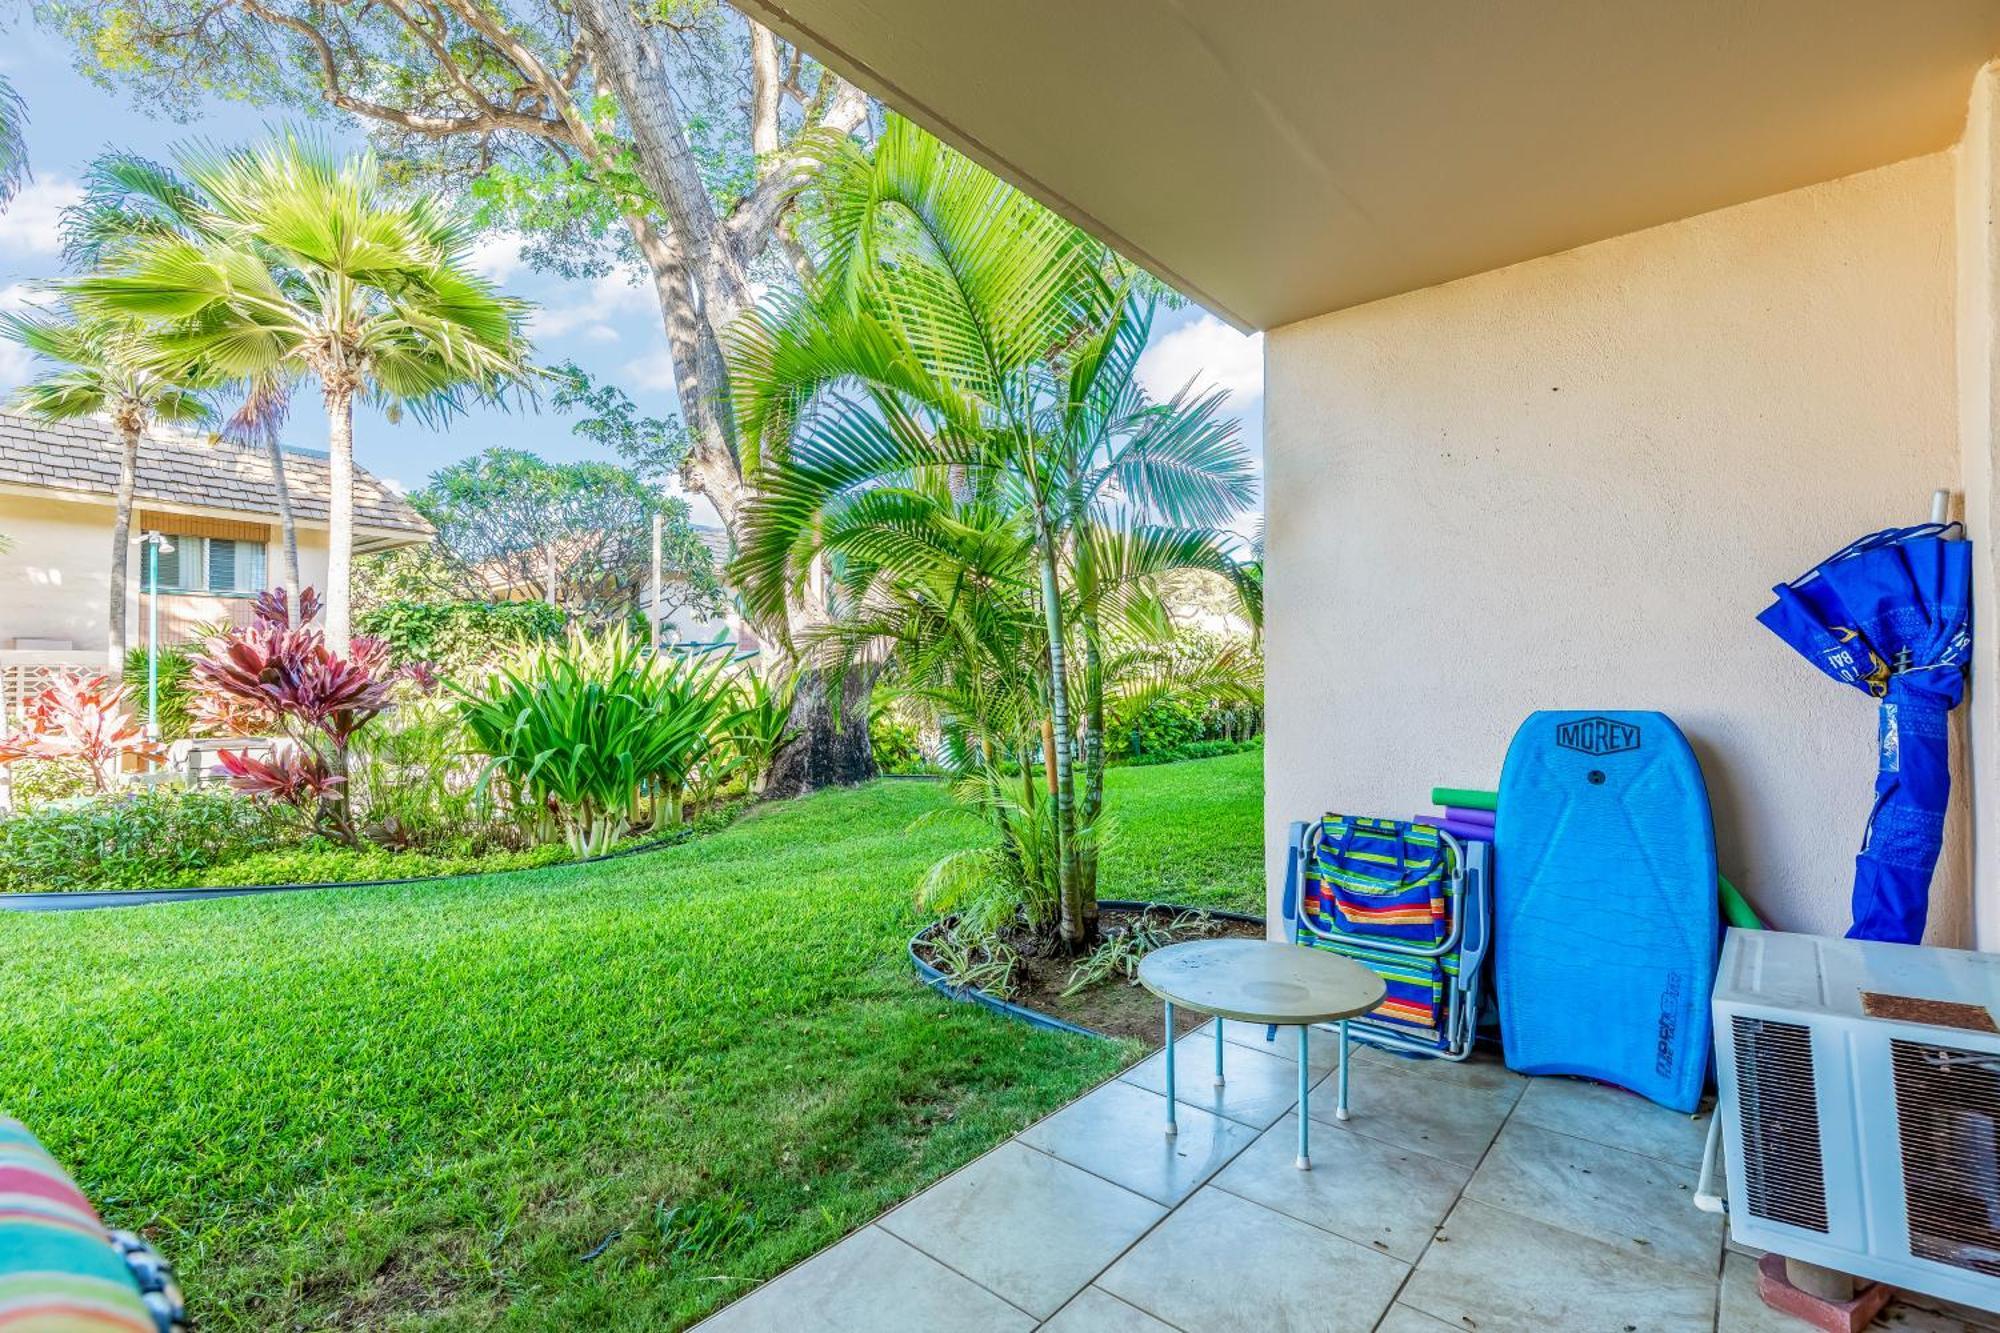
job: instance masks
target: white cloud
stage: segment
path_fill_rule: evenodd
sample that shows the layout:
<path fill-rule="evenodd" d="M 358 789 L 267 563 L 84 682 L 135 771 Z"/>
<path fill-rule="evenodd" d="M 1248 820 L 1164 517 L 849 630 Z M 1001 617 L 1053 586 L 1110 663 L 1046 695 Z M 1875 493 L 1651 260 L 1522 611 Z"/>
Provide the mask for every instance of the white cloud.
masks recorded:
<path fill-rule="evenodd" d="M 82 199 L 82 188 L 76 181 L 59 177 L 32 180 L 0 214 L 0 251 L 14 254 L 53 255 L 60 250 L 59 228 L 61 209 Z"/>
<path fill-rule="evenodd" d="M 623 316 L 658 314 L 655 298 L 647 288 L 627 281 L 623 275 L 616 273 L 592 280 L 587 298 L 567 305 L 546 304 L 537 308 L 529 322 L 530 335 L 538 339 L 559 338 L 581 331 L 593 341 L 617 341 L 619 334 L 607 321 Z"/>
<path fill-rule="evenodd" d="M 624 371 L 628 389 L 633 387 L 666 393 L 675 393 L 676 386 L 674 366 L 668 349 L 662 346 L 626 363 Z"/>
<path fill-rule="evenodd" d="M 1249 410 L 1263 395 L 1262 334 L 1242 335 L 1214 316 L 1203 312 L 1194 319 L 1156 337 L 1141 356 L 1136 373 L 1140 383 L 1154 399 L 1168 399 L 1195 378 L 1199 389 L 1222 388 L 1231 394 L 1229 408 L 1239 413 Z"/>
<path fill-rule="evenodd" d="M 517 234 L 501 230 L 482 234 L 467 254 L 467 261 L 473 270 L 496 284 L 505 283 L 525 265 L 521 252 L 522 238 Z"/>

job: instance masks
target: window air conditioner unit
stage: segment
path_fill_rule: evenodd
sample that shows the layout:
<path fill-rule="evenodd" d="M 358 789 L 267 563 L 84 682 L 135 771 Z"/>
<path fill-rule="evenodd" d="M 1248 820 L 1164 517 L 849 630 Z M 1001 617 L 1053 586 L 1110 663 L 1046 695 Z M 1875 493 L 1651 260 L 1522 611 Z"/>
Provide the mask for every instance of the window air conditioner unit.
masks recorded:
<path fill-rule="evenodd" d="M 2000 1305 L 2000 955 L 1733 928 L 1724 945 L 1712 1004 L 1731 1232 L 1740 1243 L 1987 1310 Z"/>

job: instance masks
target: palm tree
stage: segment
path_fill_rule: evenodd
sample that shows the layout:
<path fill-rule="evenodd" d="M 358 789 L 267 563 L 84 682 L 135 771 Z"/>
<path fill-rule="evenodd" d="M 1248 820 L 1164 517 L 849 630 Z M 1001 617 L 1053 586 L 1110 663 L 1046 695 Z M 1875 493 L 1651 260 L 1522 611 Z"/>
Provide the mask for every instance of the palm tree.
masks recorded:
<path fill-rule="evenodd" d="M 108 667 L 115 673 L 123 670 L 126 648 L 126 608 L 130 537 L 139 445 L 146 432 L 156 422 L 190 423 L 206 420 L 212 412 L 199 392 L 199 376 L 185 368 L 161 370 L 146 329 L 126 319 L 71 310 L 54 313 L 0 313 L 0 334 L 28 349 L 48 367 L 44 374 L 15 393 L 11 402 L 20 410 L 49 421 L 67 420 L 102 414 L 108 416 L 121 444 L 111 556 L 108 619 Z"/>
<path fill-rule="evenodd" d="M 168 167 L 134 154 L 112 151 L 96 157 L 84 174 L 82 199 L 62 210 L 61 231 L 64 258 L 75 271 L 103 269 L 132 244 L 167 233 L 199 243 L 223 240 L 216 208 L 192 183 Z M 223 438 L 239 446 L 262 445 L 271 466 L 280 525 L 282 559 L 281 576 L 288 617 L 296 624 L 302 589 L 296 525 L 282 440 L 282 427 L 289 413 L 291 386 L 281 377 L 266 376 L 239 386 L 240 403 L 221 428 Z"/>
<path fill-rule="evenodd" d="M 353 529 L 353 415 L 361 395 L 391 410 L 439 419 L 463 408 L 471 396 L 493 399 L 526 376 L 528 347 L 522 330 L 527 310 L 472 271 L 466 255 L 474 233 L 433 198 L 392 196 L 372 152 L 341 159 L 319 142 L 288 133 L 259 148 L 222 154 L 185 152 L 177 163 L 190 185 L 213 211 L 200 235 L 167 229 L 120 246 L 102 271 L 75 284 L 83 299 L 109 311 L 161 322 L 160 351 L 167 360 L 211 366 L 216 373 L 255 385 L 279 386 L 310 378 L 318 384 L 329 422 L 331 490 L 326 635 L 343 652 L 350 638 Z"/>
<path fill-rule="evenodd" d="M 871 152 L 853 144 L 832 155 L 817 184 L 828 238 L 821 278 L 803 298 L 771 302 L 732 331 L 736 407 L 746 461 L 757 469 L 760 495 L 746 504 L 737 574 L 752 607 L 768 614 L 839 550 L 845 520 L 881 518 L 890 562 L 921 559 L 920 500 L 946 494 L 999 504 L 1013 515 L 1031 560 L 1026 589 L 1041 623 L 1036 652 L 1052 780 L 1063 940 L 1080 945 L 1094 930 L 1094 881 L 1080 836 L 1075 791 L 1073 630 L 1086 644 L 1086 752 L 1101 769 L 1100 611 L 1107 585 L 1090 558 L 1105 523 L 1140 536 L 1142 521 L 1217 523 L 1239 510 L 1252 494 L 1253 474 L 1232 426 L 1219 421 L 1215 394 L 1150 404 L 1132 379 L 1151 309 L 1103 246 L 912 126 L 893 116 Z M 1142 579 L 1172 550 L 1221 568 L 1212 532 L 1139 543 L 1151 566 L 1121 559 L 1115 569 Z M 1076 625 L 1077 592 L 1090 616 Z"/>
<path fill-rule="evenodd" d="M 0 75 L 0 209 L 4 209 L 28 177 L 25 105 L 9 81 Z"/>

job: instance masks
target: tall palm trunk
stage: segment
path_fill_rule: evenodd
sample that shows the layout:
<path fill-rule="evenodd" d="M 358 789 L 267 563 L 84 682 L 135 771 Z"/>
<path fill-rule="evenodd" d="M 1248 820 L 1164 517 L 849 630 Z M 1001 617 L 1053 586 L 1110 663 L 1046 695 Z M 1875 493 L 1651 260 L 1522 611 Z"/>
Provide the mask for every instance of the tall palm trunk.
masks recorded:
<path fill-rule="evenodd" d="M 1104 800 L 1105 748 L 1104 740 L 1105 722 L 1104 686 L 1098 620 L 1093 599 L 1085 598 L 1081 617 L 1081 629 L 1083 637 L 1085 718 L 1083 723 L 1084 787 L 1081 805 L 1081 824 L 1087 828 L 1094 827 L 1102 812 Z M 1079 864 L 1088 928 L 1094 933 L 1096 926 L 1097 863 L 1095 852 L 1080 855 Z"/>
<path fill-rule="evenodd" d="M 1061 610 L 1055 560 L 1055 538 L 1042 514 L 1038 523 L 1040 547 L 1039 555 L 1042 596 L 1048 638 L 1053 749 L 1056 774 L 1056 819 L 1058 850 L 1059 936 L 1066 945 L 1077 947 L 1089 941 L 1091 905 L 1085 902 L 1077 858 L 1077 831 Z"/>
<path fill-rule="evenodd" d="M 109 586 L 107 667 L 114 676 L 122 673 L 127 652 L 127 605 L 129 556 L 138 453 L 141 434 L 140 424 L 135 421 L 121 421 L 118 426 L 121 446 L 120 470 L 115 495 L 115 511 Z"/>
<path fill-rule="evenodd" d="M 297 627 L 301 611 L 302 582 L 299 564 L 297 534 L 281 442 L 274 431 L 266 436 L 280 519 L 283 561 L 282 585 L 286 594 L 287 617 L 289 625 Z"/>
<path fill-rule="evenodd" d="M 349 652 L 351 635 L 352 554 L 354 533 L 353 388 L 339 375 L 326 378 L 324 396 L 329 422 L 330 452 L 329 475 L 330 486 L 326 618 L 326 639 L 333 651 L 343 656 Z"/>

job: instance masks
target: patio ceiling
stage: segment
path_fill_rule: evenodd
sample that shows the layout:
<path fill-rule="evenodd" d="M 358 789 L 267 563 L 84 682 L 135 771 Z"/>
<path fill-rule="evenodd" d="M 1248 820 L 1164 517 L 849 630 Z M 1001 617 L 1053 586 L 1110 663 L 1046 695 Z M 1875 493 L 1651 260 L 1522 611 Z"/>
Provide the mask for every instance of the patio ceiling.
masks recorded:
<path fill-rule="evenodd" d="M 1182 0 L 737 0 L 740 7 L 1195 297 L 1246 327 L 1269 327 L 1930 152 L 1956 142 L 1973 73 L 2000 51 L 2000 0 L 1756 0 L 1677 0 L 1669 4 L 1567 0 L 1391 4 L 1376 0 L 1261 0 L 1255 5 L 1204 5 Z"/>

